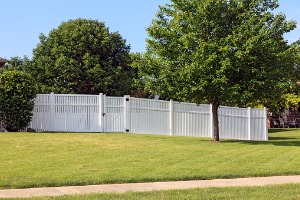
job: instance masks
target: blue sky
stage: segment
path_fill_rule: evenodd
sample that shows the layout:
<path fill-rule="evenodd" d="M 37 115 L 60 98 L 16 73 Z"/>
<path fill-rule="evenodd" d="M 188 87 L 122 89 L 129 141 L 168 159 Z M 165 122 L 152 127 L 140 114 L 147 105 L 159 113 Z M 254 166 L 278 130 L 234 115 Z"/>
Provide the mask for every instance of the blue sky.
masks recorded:
<path fill-rule="evenodd" d="M 31 57 L 33 48 L 35 48 L 39 41 L 39 36 L 41 32 L 47 35 L 53 28 L 57 28 L 63 21 L 79 18 L 96 19 L 103 22 L 109 27 L 111 32 L 118 31 L 131 47 L 131 52 L 141 52 L 145 51 L 147 33 L 145 29 L 150 24 L 158 9 L 158 5 L 163 5 L 169 2 L 169 0 L 91 0 L 4 0 L 0 0 L 1 7 L 0 12 L 0 57 L 9 59 L 14 56 L 22 57 L 25 55 Z M 293 42 L 300 38 L 300 0 L 278 0 L 281 5 L 277 12 L 282 12 L 286 15 L 288 20 L 296 20 L 299 24 L 299 28 L 284 36 L 289 42 Z"/>

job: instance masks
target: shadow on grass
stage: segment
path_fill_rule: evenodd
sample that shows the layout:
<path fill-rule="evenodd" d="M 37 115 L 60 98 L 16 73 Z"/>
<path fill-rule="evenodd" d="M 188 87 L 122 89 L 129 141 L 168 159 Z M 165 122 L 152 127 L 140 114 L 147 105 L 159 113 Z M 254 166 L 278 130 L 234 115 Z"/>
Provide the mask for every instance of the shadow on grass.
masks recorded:
<path fill-rule="evenodd" d="M 299 146 L 300 148 L 300 141 L 286 140 L 282 141 L 284 140 L 277 140 L 261 141 L 235 141 L 231 140 L 233 141 L 222 141 L 222 143 L 238 143 L 250 145 L 266 145 L 283 146 Z"/>
<path fill-rule="evenodd" d="M 270 141 L 274 141 L 289 140 L 296 140 L 300 138 L 286 137 L 275 137 L 269 136 L 268 140 Z"/>
<path fill-rule="evenodd" d="M 271 133 L 286 132 L 298 130 L 300 130 L 300 129 L 296 129 L 284 128 L 286 129 L 278 128 L 271 128 L 273 129 L 268 129 L 268 132 Z"/>
<path fill-rule="evenodd" d="M 300 129 L 269 129 L 269 136 L 268 141 L 246 141 L 230 140 L 224 141 L 222 142 L 231 143 L 236 143 L 236 142 L 244 144 L 253 145 L 265 145 L 284 146 L 299 146 L 300 148 Z M 291 131 L 295 131 L 299 132 L 299 137 L 297 137 L 296 133 L 295 135 L 291 135 L 287 136 L 284 135 L 284 132 L 289 132 Z M 276 133 L 276 135 L 274 135 L 271 133 Z M 280 132 L 282 132 L 282 136 L 281 134 L 279 135 Z"/>

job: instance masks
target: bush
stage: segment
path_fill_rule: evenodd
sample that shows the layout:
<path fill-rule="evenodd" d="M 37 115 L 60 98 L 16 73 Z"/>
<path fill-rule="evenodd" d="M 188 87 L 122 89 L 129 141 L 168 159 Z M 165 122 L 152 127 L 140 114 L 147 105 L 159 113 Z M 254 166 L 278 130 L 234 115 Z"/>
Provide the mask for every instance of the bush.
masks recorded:
<path fill-rule="evenodd" d="M 37 87 L 34 79 L 28 74 L 18 71 L 6 71 L 0 75 L 0 118 L 3 124 L 3 127 L 9 131 L 14 132 L 27 127 L 31 121 L 32 117 L 32 113 L 34 106 L 34 99 L 37 93 Z"/>

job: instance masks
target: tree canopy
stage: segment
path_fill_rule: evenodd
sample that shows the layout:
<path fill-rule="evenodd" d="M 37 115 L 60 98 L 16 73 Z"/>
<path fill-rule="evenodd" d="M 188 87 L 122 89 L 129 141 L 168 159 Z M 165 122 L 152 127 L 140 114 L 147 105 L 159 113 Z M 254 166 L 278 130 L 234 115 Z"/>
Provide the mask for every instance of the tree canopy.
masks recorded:
<path fill-rule="evenodd" d="M 58 93 L 97 94 L 102 92 L 110 95 L 122 95 L 130 92 L 132 71 L 130 67 L 130 57 L 129 55 L 130 47 L 118 32 L 111 33 L 104 23 L 96 20 L 80 19 L 64 22 L 57 28 L 52 30 L 47 37 L 42 33 L 39 38 L 40 42 L 33 51 L 32 63 L 28 70 L 40 85 L 40 92 L 45 93 L 53 92 Z"/>
<path fill-rule="evenodd" d="M 288 44 L 282 35 L 296 28 L 296 21 L 287 21 L 285 15 L 281 13 L 276 15 L 272 12 L 279 6 L 278 0 L 171 0 L 171 4 L 161 6 L 152 23 L 148 28 L 147 51 L 144 55 L 145 61 L 139 65 L 146 81 L 146 88 L 152 92 L 180 100 L 200 103 L 207 102 L 212 104 L 214 119 L 214 140 L 219 140 L 218 117 L 217 109 L 222 102 L 223 105 L 248 106 L 254 104 L 266 105 L 282 95 L 288 86 L 293 82 L 294 74 L 298 69 L 295 64 L 297 52 L 296 44 Z"/>

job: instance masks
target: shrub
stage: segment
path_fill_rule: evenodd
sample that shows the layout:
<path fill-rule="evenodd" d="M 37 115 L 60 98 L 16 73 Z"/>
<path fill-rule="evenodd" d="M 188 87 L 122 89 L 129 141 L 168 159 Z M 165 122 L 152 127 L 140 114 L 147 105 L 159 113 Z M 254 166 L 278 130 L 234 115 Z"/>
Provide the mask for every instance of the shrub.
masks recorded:
<path fill-rule="evenodd" d="M 3 124 L 3 127 L 9 131 L 15 132 L 27 127 L 31 121 L 33 108 L 34 108 L 34 99 L 37 93 L 37 87 L 34 79 L 28 74 L 18 71 L 5 71 L 0 76 L 0 118 Z"/>

